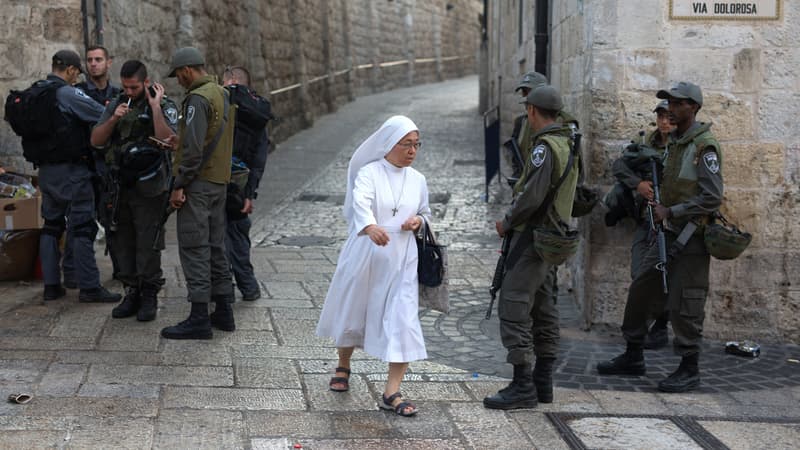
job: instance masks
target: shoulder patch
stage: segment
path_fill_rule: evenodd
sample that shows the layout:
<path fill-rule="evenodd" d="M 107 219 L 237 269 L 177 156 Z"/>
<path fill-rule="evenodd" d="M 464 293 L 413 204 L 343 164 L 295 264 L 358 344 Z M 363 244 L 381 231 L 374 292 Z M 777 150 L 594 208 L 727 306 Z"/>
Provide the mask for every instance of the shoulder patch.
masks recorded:
<path fill-rule="evenodd" d="M 75 94 L 86 99 L 92 99 L 81 89 L 76 87 L 74 90 Z"/>
<path fill-rule="evenodd" d="M 172 106 L 170 106 L 165 109 L 164 110 L 164 114 L 170 124 L 174 125 L 177 123 L 178 117 L 178 112 L 176 108 Z"/>
<path fill-rule="evenodd" d="M 546 149 L 545 145 L 541 144 L 532 149 L 530 160 L 533 166 L 537 168 L 541 167 L 545 160 L 546 154 Z"/>
<path fill-rule="evenodd" d="M 186 125 L 190 124 L 193 119 L 195 112 L 195 108 L 192 104 L 187 107 L 186 120 Z"/>
<path fill-rule="evenodd" d="M 719 172 L 720 168 L 717 152 L 713 151 L 709 151 L 703 155 L 703 160 L 706 167 L 712 174 L 716 174 Z"/>

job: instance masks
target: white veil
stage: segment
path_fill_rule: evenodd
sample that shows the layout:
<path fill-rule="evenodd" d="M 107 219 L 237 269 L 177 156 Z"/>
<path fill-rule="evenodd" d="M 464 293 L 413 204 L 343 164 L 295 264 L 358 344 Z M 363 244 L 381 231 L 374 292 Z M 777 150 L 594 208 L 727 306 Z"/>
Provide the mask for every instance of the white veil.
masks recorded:
<path fill-rule="evenodd" d="M 359 170 L 364 166 L 383 157 L 407 134 L 418 129 L 414 122 L 406 116 L 396 115 L 386 120 L 381 127 L 362 143 L 356 150 L 350 160 L 348 168 L 348 178 L 346 196 L 343 210 L 343 214 L 348 223 L 352 222 L 353 214 L 353 192 L 355 180 Z"/>

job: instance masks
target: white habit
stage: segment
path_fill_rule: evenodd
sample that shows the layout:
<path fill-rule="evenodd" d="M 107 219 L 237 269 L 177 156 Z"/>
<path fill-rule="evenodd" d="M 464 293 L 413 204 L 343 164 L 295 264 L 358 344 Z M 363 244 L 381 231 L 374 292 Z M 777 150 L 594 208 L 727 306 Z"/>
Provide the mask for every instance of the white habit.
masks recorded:
<path fill-rule="evenodd" d="M 350 215 L 346 204 L 345 212 L 349 220 L 349 236 L 341 251 L 335 273 L 327 294 L 317 329 L 317 335 L 334 339 L 337 347 L 360 347 L 368 354 L 388 362 L 407 362 L 427 358 L 418 312 L 417 249 L 413 232 L 400 230 L 402 223 L 416 215 L 430 216 L 426 178 L 412 167 L 400 168 L 381 158 L 362 166 L 354 179 Z M 358 233 L 370 224 L 377 224 L 388 232 L 391 241 L 385 246 L 378 246 L 365 234 Z"/>

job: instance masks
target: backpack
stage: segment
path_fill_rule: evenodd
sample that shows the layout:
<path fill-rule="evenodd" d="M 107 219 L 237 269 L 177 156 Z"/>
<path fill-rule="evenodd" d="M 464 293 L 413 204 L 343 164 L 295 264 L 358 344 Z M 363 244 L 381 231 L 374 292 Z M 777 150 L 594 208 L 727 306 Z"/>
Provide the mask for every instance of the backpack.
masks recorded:
<path fill-rule="evenodd" d="M 232 85 L 227 87 L 230 93 L 230 102 L 237 105 L 237 127 L 243 125 L 252 132 L 259 132 L 265 128 L 269 120 L 273 118 L 270 102 L 249 89 L 245 86 L 237 85 Z"/>
<path fill-rule="evenodd" d="M 60 112 L 57 106 L 56 91 L 65 84 L 54 81 L 46 80 L 39 80 L 23 91 L 12 90 L 6 99 L 5 108 L 5 117 L 16 134 L 22 137 L 23 156 L 30 162 L 37 163 L 46 158 L 49 153 L 57 148 L 56 130 L 58 129 Z"/>
<path fill-rule="evenodd" d="M 235 125 L 233 154 L 241 159 L 249 166 L 255 158 L 256 146 L 269 120 L 273 119 L 270 102 L 245 86 L 239 85 L 231 85 L 227 87 L 230 94 L 230 103 L 237 106 L 236 119 Z"/>

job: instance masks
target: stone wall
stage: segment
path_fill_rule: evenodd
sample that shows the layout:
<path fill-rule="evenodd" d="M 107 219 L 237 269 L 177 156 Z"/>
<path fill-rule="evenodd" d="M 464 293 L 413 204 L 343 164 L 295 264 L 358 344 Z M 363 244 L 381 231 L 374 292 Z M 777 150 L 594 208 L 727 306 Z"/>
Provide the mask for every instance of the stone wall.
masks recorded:
<path fill-rule="evenodd" d="M 654 120 L 655 92 L 682 79 L 701 85 L 705 101 L 698 120 L 714 122 L 713 130 L 721 142 L 725 188 L 723 213 L 754 235 L 753 244 L 739 259 L 727 262 L 712 259 L 711 290 L 706 310 L 705 334 L 712 337 L 775 339 L 800 342 L 800 328 L 796 320 L 800 307 L 800 226 L 797 222 L 800 173 L 800 126 L 794 118 L 800 96 L 800 82 L 795 74 L 800 68 L 800 45 L 795 37 L 800 30 L 800 14 L 784 3 L 783 17 L 776 21 L 670 21 L 667 1 L 649 0 L 636 1 L 636 8 L 617 0 L 569 0 L 552 3 L 550 56 L 551 82 L 562 90 L 566 106 L 580 118 L 584 134 L 584 155 L 589 164 L 588 181 L 606 190 L 612 182 L 610 167 L 623 145 Z M 603 223 L 603 211 L 598 209 L 583 225 L 586 247 L 571 265 L 573 276 L 567 280 L 575 289 L 589 323 L 620 324 L 629 280 L 629 254 L 632 224 L 608 229 Z M 490 87 L 502 75 L 505 96 L 493 93 L 490 107 L 500 99 L 507 105 L 512 80 L 531 68 L 534 55 L 532 36 L 522 47 L 502 34 L 499 40 L 489 44 L 490 58 L 499 59 L 498 69 L 482 82 Z M 507 16 L 490 16 L 492 21 L 505 20 L 504 32 L 515 37 L 517 1 L 494 2 L 493 10 L 506 9 Z M 504 136 L 510 131 L 510 117 L 518 112 L 517 105 L 509 105 L 513 113 L 504 113 Z M 526 17 L 533 15 L 533 1 L 525 1 Z"/>
<path fill-rule="evenodd" d="M 136 58 L 146 63 L 153 79 L 165 84 L 168 94 L 178 99 L 182 98 L 182 88 L 173 80 L 165 77 L 172 54 L 177 47 L 192 45 L 204 51 L 209 72 L 221 75 L 225 65 L 244 65 L 251 70 L 254 86 L 261 94 L 279 91 L 269 96 L 280 121 L 271 125 L 273 139 L 279 141 L 312 124 L 314 119 L 359 96 L 412 84 L 424 83 L 475 73 L 480 33 L 479 14 L 483 5 L 480 0 L 247 0 L 226 3 L 215 0 L 103 0 L 104 44 L 114 55 L 113 79 L 118 82 L 118 68 L 125 60 Z M 48 73 L 51 55 L 61 48 L 72 48 L 83 54 L 83 27 L 79 0 L 10 0 L 0 20 L 0 92 L 22 88 Z M 31 165 L 22 161 L 19 140 L 4 121 L 0 126 L 0 157 L 6 165 L 30 172 Z M 89 27 L 94 28 L 93 2 L 89 1 Z M 299 84 L 295 89 L 281 90 Z M 92 31 L 91 44 L 96 41 Z"/>

